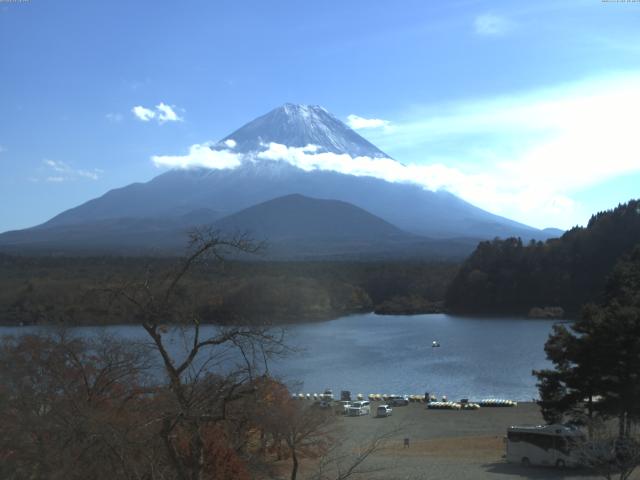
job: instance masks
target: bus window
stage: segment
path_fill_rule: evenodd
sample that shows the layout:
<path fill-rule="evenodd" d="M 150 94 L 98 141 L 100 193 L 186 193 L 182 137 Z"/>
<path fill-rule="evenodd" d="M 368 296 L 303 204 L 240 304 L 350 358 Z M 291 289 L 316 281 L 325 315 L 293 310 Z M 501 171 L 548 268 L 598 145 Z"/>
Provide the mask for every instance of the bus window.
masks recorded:
<path fill-rule="evenodd" d="M 506 438 L 506 458 L 508 462 L 536 465 L 545 465 L 570 466 L 579 464 L 575 454 L 575 448 L 583 437 L 579 432 L 568 430 L 559 432 L 555 429 L 544 427 L 522 427 L 512 430 L 508 430 Z"/>

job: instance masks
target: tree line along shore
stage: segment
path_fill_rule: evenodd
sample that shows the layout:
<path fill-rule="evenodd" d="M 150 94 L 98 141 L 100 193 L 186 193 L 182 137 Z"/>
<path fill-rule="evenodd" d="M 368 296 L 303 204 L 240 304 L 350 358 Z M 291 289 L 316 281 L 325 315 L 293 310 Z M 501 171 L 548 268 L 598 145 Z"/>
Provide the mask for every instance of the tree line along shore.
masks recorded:
<path fill-rule="evenodd" d="M 526 244 L 519 238 L 501 239 L 481 242 L 471 256 L 462 263 L 447 261 L 303 261 L 277 262 L 232 260 L 222 263 L 201 264 L 188 280 L 188 285 L 202 321 L 210 323 L 284 323 L 323 320 L 360 312 L 375 312 L 381 314 L 415 314 L 445 312 L 472 314 L 503 314 L 525 316 L 578 318 L 585 303 L 602 301 L 606 282 L 616 263 L 640 241 L 640 201 L 632 200 L 612 210 L 595 214 L 586 227 L 573 228 L 557 239 Z M 25 256 L 0 254 L 0 323 L 7 325 L 64 323 L 68 325 L 109 324 L 126 320 L 106 292 L 115 285 L 135 281 L 150 272 L 161 272 L 177 262 L 174 258 L 117 257 L 113 256 L 89 257 Z"/>
<path fill-rule="evenodd" d="M 416 314 L 442 311 L 446 288 L 458 269 L 457 263 L 441 262 L 262 262 L 230 261 L 223 264 L 201 265 L 186 282 L 203 322 L 223 324 L 240 323 L 286 323 L 325 320 L 354 313 L 373 312 L 384 314 Z M 0 323 L 7 325 L 37 324 L 96 325 L 128 322 L 127 318 L 112 301 L 108 291 L 114 286 L 140 279 L 149 271 L 163 272 L 177 261 L 171 258 L 77 257 L 38 257 L 0 256 Z"/>

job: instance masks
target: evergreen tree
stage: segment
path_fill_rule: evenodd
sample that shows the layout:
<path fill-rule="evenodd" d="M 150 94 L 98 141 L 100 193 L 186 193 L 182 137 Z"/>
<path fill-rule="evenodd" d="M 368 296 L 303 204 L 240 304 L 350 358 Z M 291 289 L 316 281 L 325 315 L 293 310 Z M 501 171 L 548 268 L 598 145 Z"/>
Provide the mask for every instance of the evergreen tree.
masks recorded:
<path fill-rule="evenodd" d="M 612 210 L 595 214 L 585 228 L 576 227 L 566 232 L 561 238 L 525 245 L 518 239 L 497 239 L 480 243 L 473 254 L 464 262 L 448 289 L 446 296 L 446 305 L 449 310 L 457 312 L 486 313 L 514 313 L 525 314 L 533 307 L 559 306 L 572 315 L 578 315 L 582 305 L 591 301 L 604 302 L 603 294 L 607 276 L 620 258 L 631 251 L 640 240 L 640 200 L 632 200 Z"/>
<path fill-rule="evenodd" d="M 565 417 L 576 422 L 589 424 L 595 415 L 606 418 L 613 417 L 618 418 L 619 438 L 629 437 L 632 424 L 640 420 L 640 245 L 618 263 L 608 281 L 605 295 L 606 301 L 599 306 L 591 305 L 584 308 L 582 317 L 569 328 L 563 325 L 556 325 L 545 346 L 547 357 L 554 365 L 554 369 L 533 372 L 539 379 L 540 402 L 546 421 L 557 421 Z"/>

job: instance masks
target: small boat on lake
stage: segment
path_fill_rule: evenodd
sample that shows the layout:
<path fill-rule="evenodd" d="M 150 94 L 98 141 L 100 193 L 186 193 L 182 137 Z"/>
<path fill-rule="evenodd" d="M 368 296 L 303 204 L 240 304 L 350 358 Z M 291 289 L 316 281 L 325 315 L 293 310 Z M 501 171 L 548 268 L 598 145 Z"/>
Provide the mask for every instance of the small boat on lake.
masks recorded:
<path fill-rule="evenodd" d="M 440 343 L 438 341 L 434 340 L 432 343 L 432 347 L 440 347 Z"/>

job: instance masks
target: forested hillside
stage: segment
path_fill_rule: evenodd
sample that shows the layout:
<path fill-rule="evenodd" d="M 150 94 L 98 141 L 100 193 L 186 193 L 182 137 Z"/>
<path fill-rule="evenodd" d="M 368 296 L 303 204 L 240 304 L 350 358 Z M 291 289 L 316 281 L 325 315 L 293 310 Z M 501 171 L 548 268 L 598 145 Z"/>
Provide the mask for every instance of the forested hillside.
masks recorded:
<path fill-rule="evenodd" d="M 427 313 L 441 308 L 447 287 L 459 265 L 451 263 L 421 262 L 253 262 L 237 261 L 216 265 L 201 266 L 185 283 L 193 297 L 203 321 L 214 323 L 295 322 L 333 318 L 353 313 L 374 311 L 391 314 Z M 111 301 L 110 290 L 150 275 L 159 278 L 172 268 L 175 262 L 172 258 L 67 257 L 24 257 L 0 255 L 0 324 L 105 324 L 123 321 L 121 306 Z"/>
<path fill-rule="evenodd" d="M 583 304 L 590 302 L 598 302 L 602 297 L 606 280 L 616 261 L 640 242 L 640 201 L 633 200 L 612 210 L 598 213 L 592 216 L 586 228 L 577 227 L 565 233 L 561 238 L 524 245 L 520 239 L 493 240 L 480 243 L 474 253 L 465 262 L 450 286 L 446 296 L 447 309 L 458 312 L 487 313 L 514 313 L 523 314 L 535 307 L 560 306 L 570 315 L 577 313 Z"/>

